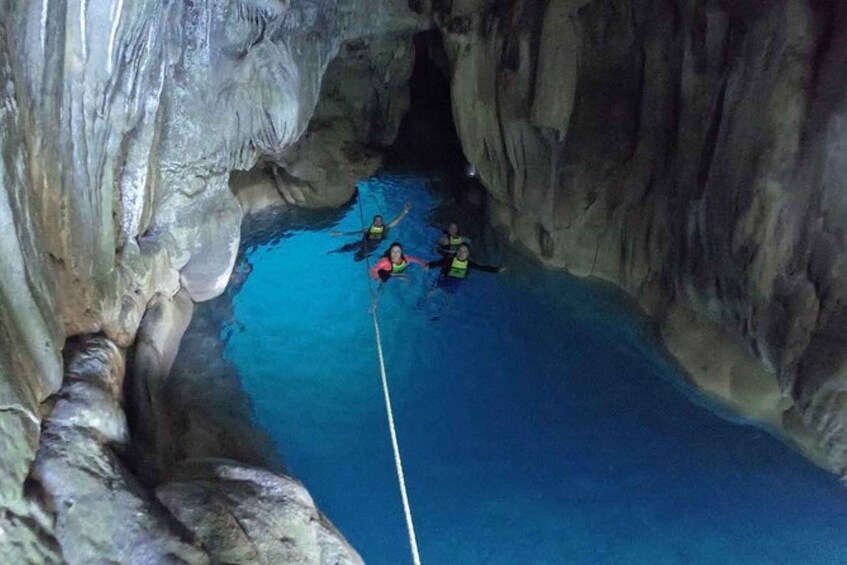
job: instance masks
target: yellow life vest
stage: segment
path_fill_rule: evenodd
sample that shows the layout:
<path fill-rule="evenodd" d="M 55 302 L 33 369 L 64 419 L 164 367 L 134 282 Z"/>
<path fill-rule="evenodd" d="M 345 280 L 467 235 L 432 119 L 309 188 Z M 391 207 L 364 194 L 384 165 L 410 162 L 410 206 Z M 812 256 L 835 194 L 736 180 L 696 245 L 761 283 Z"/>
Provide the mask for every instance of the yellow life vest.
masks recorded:
<path fill-rule="evenodd" d="M 461 236 L 450 236 L 449 239 L 449 245 L 452 247 L 457 247 L 463 243 L 464 243 L 464 238 Z"/>
<path fill-rule="evenodd" d="M 409 263 L 404 259 L 400 264 L 396 264 L 391 262 L 392 269 L 391 274 L 394 275 L 398 275 L 403 273 L 407 267 Z"/>
<path fill-rule="evenodd" d="M 385 226 L 379 226 L 371 225 L 367 231 L 367 235 L 368 239 L 373 240 L 380 240 L 384 238 L 385 232 Z"/>
<path fill-rule="evenodd" d="M 458 278 L 466 278 L 468 271 L 468 260 L 461 261 L 457 258 L 453 258 L 450 267 L 448 274 L 449 277 Z"/>

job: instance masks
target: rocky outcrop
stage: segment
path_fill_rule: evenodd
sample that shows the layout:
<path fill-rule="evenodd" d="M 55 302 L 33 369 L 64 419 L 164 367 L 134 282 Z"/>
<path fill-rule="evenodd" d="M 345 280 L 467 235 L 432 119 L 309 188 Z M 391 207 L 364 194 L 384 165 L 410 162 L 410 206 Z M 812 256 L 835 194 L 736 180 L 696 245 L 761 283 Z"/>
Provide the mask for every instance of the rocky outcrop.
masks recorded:
<path fill-rule="evenodd" d="M 55 405 L 45 422 L 34 470 L 34 478 L 43 489 L 47 504 L 53 511 L 55 522 L 53 530 L 59 545 L 63 563 L 84 563 L 100 560 L 128 563 L 159 562 L 209 563 L 208 556 L 198 548 L 185 541 L 168 513 L 149 496 L 118 457 L 118 453 L 128 447 L 129 437 L 126 419 L 121 406 L 124 372 L 124 355 L 112 342 L 104 338 L 89 338 L 70 345 L 64 385 L 55 400 Z"/>
<path fill-rule="evenodd" d="M 390 145 L 398 134 L 400 123 L 409 106 L 409 82 L 415 59 L 415 51 L 410 30 L 406 28 L 350 41 L 341 46 L 339 53 L 329 64 L 323 79 L 321 93 L 313 116 L 305 133 L 295 144 L 276 154 L 264 156 L 254 170 L 244 173 L 235 171 L 229 181 L 244 210 L 256 211 L 268 206 L 282 203 L 304 207 L 337 207 L 351 199 L 358 180 L 373 173 L 381 163 L 381 153 L 375 149 Z"/>
<path fill-rule="evenodd" d="M 364 562 L 326 519 L 319 513 L 305 488 L 294 480 L 261 469 L 230 465 L 225 462 L 204 462 L 182 469 L 189 475 L 157 489 L 157 497 L 178 518 L 219 561 L 229 563 L 313 563 L 323 565 L 350 565 Z"/>
<path fill-rule="evenodd" d="M 220 333 L 224 321 L 231 318 L 231 301 L 228 293 L 194 307 L 182 297 L 157 299 L 145 316 L 134 351 L 128 406 L 131 425 L 134 435 L 132 458 L 141 475 L 151 484 L 160 484 L 170 479 L 186 461 L 223 459 L 281 470 L 275 459 L 273 443 L 254 426 L 250 403 L 235 369 L 223 356 L 224 345 Z M 197 313 L 190 317 L 192 308 Z"/>
<path fill-rule="evenodd" d="M 492 196 L 491 220 L 549 264 L 619 284 L 660 320 L 663 337 L 695 382 L 756 417 L 781 426 L 812 454 L 823 454 L 830 469 L 847 472 L 847 415 L 844 392 L 847 343 L 842 330 L 847 314 L 844 182 L 847 171 L 847 80 L 842 68 L 847 52 L 847 7 L 841 2 L 794 0 L 740 3 L 702 0 L 570 0 L 452 1 L 436 3 L 451 65 L 454 114 L 464 149 Z"/>
<path fill-rule="evenodd" d="M 303 563 L 326 564 L 361 563 L 359 556 L 319 512 L 305 489 L 294 479 L 223 458 L 196 458 L 171 469 L 171 481 L 162 482 L 153 496 L 135 477 L 121 459 L 130 447 L 127 420 L 123 412 L 124 354 L 110 339 L 86 336 L 68 345 L 65 381 L 45 422 L 33 474 L 46 507 L 52 509 L 53 555 L 44 560 L 77 563 L 108 561 L 127 563 L 212 563 Z M 160 305 L 154 319 L 146 321 L 145 356 L 155 355 L 154 367 L 163 368 L 173 361 L 172 357 L 152 353 L 166 332 L 180 332 L 180 316 L 168 316 L 177 305 Z M 170 449 L 157 445 L 158 452 L 170 453 Z M 156 390 L 150 396 L 162 400 Z"/>

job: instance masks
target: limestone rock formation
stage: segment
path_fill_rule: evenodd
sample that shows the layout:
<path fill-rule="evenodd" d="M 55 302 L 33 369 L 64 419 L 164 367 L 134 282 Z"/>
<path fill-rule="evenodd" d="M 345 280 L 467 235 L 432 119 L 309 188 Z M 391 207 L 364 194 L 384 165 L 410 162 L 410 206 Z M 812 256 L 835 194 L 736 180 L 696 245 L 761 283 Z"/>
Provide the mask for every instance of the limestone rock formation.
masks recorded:
<path fill-rule="evenodd" d="M 223 458 L 196 458 L 171 471 L 171 480 L 160 484 L 154 497 L 131 473 L 120 457 L 130 449 L 127 422 L 122 406 L 124 383 L 124 354 L 110 339 L 85 336 L 68 345 L 65 381 L 45 422 L 33 475 L 47 507 L 52 508 L 55 542 L 46 547 L 56 552 L 44 560 L 83 563 L 107 560 L 124 563 L 210 563 L 306 563 L 323 564 L 362 563 L 360 558 L 328 521 L 321 516 L 304 487 L 288 477 Z M 185 316 L 178 313 L 184 299 L 172 304 L 161 303 L 146 324 L 143 358 L 155 357 L 149 368 L 160 375 L 147 375 L 153 385 L 173 360 L 168 351 L 153 353 L 166 342 L 167 333 L 183 333 Z M 173 446 L 153 446 L 156 453 L 169 453 Z M 165 426 L 168 418 L 149 419 Z M 161 395 L 153 390 L 151 397 L 161 401 Z"/>
<path fill-rule="evenodd" d="M 62 562 L 87 563 L 93 560 L 106 559 L 124 563 L 164 562 L 209 563 L 204 551 L 184 541 L 171 522 L 172 518 L 149 496 L 118 457 L 118 452 L 127 448 L 129 439 L 126 421 L 121 405 L 124 371 L 124 355 L 112 342 L 104 338 L 89 338 L 69 346 L 65 382 L 45 423 L 33 476 L 44 490 L 44 495 L 55 515 L 54 533 L 61 549 Z"/>
<path fill-rule="evenodd" d="M 228 465 L 224 462 L 205 462 L 207 476 L 202 476 L 197 469 L 205 467 L 203 463 L 195 463 L 190 470 L 191 478 L 177 479 L 157 489 L 157 497 L 219 560 L 229 563 L 311 563 L 323 565 L 348 565 L 364 563 L 358 555 L 324 517 L 317 511 L 311 498 L 303 486 L 292 479 L 255 468 Z"/>
<path fill-rule="evenodd" d="M 429 21 L 409 11 L 403 0 L 304 0 L 296 2 L 255 0 L 62 2 L 57 0 L 0 0 L 0 259 L 0 502 L 0 561 L 58 561 L 49 513 L 23 485 L 38 446 L 41 420 L 53 407 L 48 398 L 60 388 L 63 376 L 61 351 L 68 336 L 101 333 L 122 349 L 133 344 L 147 306 L 179 296 L 202 302 L 222 292 L 237 254 L 243 209 L 228 183 L 231 171 L 248 171 L 260 160 L 268 160 L 284 172 L 282 157 L 302 137 L 317 105 L 325 72 L 342 45 L 362 40 L 377 45 L 382 34 L 405 39 Z M 403 53 L 388 58 L 377 48 L 373 68 L 373 92 L 384 93 L 386 102 L 372 109 L 369 120 L 384 110 L 384 124 L 397 124 L 396 100 L 402 101 Z M 110 477 L 124 482 L 124 470 L 107 455 L 98 455 Z M 364 142 L 355 128 L 347 128 L 334 138 L 338 144 Z M 161 374 L 168 363 L 149 347 L 150 374 Z M 347 179 L 332 162 L 327 166 L 340 186 Z M 65 480 L 58 480 L 56 496 L 68 497 Z"/>
<path fill-rule="evenodd" d="M 550 265 L 615 282 L 638 299 L 648 313 L 658 316 L 671 349 L 696 381 L 728 401 L 786 429 L 812 452 L 823 450 L 833 471 L 847 472 L 847 413 L 844 409 L 847 347 L 843 329 L 847 314 L 847 253 L 844 179 L 847 175 L 847 74 L 847 3 L 822 1 L 727 2 L 704 0 L 554 0 L 544 3 L 527 0 L 458 0 L 435 3 L 451 64 L 453 111 L 466 155 L 493 197 L 490 219 Z"/>

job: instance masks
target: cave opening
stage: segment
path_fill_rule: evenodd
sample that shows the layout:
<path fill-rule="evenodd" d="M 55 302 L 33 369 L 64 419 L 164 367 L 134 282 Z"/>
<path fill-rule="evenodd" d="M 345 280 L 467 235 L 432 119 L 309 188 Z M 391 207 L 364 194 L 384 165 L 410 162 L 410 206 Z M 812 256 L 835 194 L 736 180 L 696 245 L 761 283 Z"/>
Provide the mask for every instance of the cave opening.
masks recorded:
<path fill-rule="evenodd" d="M 440 31 L 430 30 L 418 34 L 414 37 L 415 61 L 409 83 L 409 108 L 401 123 L 397 139 L 386 151 L 386 163 L 388 167 L 412 164 L 424 168 L 439 169 L 455 176 L 462 175 L 466 163 L 454 122 L 450 88 L 449 66 Z"/>
<path fill-rule="evenodd" d="M 465 156 L 455 123 L 450 78 L 450 68 L 441 32 L 432 29 L 414 35 L 415 62 L 408 84 L 409 107 L 402 120 L 396 138 L 390 146 L 381 149 L 384 156 L 383 171 L 423 171 L 428 177 L 427 189 L 439 195 L 438 204 L 427 215 L 432 226 L 443 228 L 452 222 L 458 223 L 461 231 L 473 243 L 474 251 L 487 259 L 496 259 L 503 240 L 487 228 L 486 220 L 488 196 L 485 189 Z"/>

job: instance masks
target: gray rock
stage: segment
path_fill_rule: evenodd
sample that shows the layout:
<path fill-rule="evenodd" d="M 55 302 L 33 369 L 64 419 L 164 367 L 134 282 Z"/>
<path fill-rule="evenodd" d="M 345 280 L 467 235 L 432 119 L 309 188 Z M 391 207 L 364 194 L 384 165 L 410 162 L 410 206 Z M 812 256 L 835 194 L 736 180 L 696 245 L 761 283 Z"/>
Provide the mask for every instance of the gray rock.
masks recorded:
<path fill-rule="evenodd" d="M 152 301 L 144 317 L 136 339 L 130 385 L 129 404 L 132 408 L 134 437 L 132 448 L 140 471 L 151 480 L 160 479 L 160 475 L 174 462 L 177 445 L 176 425 L 173 421 L 180 416 L 169 408 L 168 379 L 183 335 L 192 316 L 194 305 L 187 292 L 181 291 L 173 297 L 158 296 Z"/>
<path fill-rule="evenodd" d="M 229 563 L 273 563 L 334 565 L 364 563 L 359 556 L 324 517 L 319 513 L 305 488 L 293 479 L 260 469 L 234 465 L 222 460 L 197 460 L 187 464 L 183 471 L 190 479 L 176 480 L 156 490 L 158 497 L 216 558 Z"/>
<path fill-rule="evenodd" d="M 86 338 L 74 344 L 69 352 L 65 381 L 50 415 L 45 421 L 33 473 L 55 515 L 54 534 L 61 547 L 63 561 L 70 563 L 88 563 L 94 561 L 109 561 L 127 563 L 208 563 L 208 558 L 204 552 L 184 541 L 185 536 L 175 527 L 167 513 L 148 495 L 117 456 L 117 452 L 125 450 L 128 442 L 126 419 L 120 405 L 123 390 L 124 356 L 113 343 L 104 338 Z"/>

